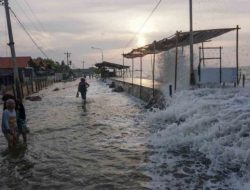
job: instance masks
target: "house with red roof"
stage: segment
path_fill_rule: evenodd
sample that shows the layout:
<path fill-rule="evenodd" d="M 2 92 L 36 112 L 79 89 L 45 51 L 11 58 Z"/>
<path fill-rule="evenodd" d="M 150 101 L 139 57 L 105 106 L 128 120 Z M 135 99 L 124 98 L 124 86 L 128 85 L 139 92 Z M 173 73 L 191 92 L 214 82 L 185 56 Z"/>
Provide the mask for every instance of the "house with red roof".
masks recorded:
<path fill-rule="evenodd" d="M 0 57 L 0 84 L 3 85 L 8 85 L 13 83 L 13 68 L 12 61 L 11 57 Z M 22 82 L 26 81 L 33 76 L 33 69 L 29 67 L 29 62 L 33 60 L 32 59 L 30 56 L 25 56 L 21 57 L 16 57 L 16 63 L 18 70 L 20 81 Z"/>
<path fill-rule="evenodd" d="M 33 59 L 29 56 L 24 56 L 26 57 L 16 57 L 16 63 L 18 68 L 24 68 L 29 66 L 29 62 Z M 0 57 L 0 69 L 13 69 L 12 62 L 12 61 L 11 57 Z"/>

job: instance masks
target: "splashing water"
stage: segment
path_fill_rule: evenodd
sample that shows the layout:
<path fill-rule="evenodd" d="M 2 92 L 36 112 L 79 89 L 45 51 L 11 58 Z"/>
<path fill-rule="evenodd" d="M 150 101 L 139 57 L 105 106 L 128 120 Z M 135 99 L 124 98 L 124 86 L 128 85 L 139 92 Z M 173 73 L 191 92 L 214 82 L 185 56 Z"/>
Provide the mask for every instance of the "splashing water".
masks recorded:
<path fill-rule="evenodd" d="M 145 112 L 140 105 L 139 101 L 124 94 L 113 93 L 105 85 L 95 81 L 91 81 L 91 87 L 88 92 L 87 112 L 85 114 L 80 105 L 81 100 L 75 98 L 77 83 L 61 83 L 41 92 L 44 99 L 40 102 L 25 102 L 28 118 L 28 123 L 31 129 L 28 148 L 21 149 L 16 155 L 3 153 L 6 146 L 2 134 L 0 140 L 0 149 L 2 153 L 0 160 L 0 169 L 1 173 L 0 184 L 1 189 L 15 188 L 26 189 L 107 189 L 163 189 L 205 189 L 248 190 L 250 186 L 250 99 L 249 88 L 244 89 L 240 88 L 208 88 L 181 91 L 175 94 L 173 98 L 168 100 L 168 106 L 165 111 Z M 61 91 L 55 92 L 51 90 L 58 86 Z"/>
<path fill-rule="evenodd" d="M 149 139 L 150 144 L 154 147 L 156 153 L 151 156 L 152 162 L 148 168 L 149 172 L 153 179 L 150 185 L 154 189 L 225 189 L 240 189 L 245 190 L 250 189 L 250 99 L 249 88 L 245 89 L 238 88 L 210 89 L 185 90 L 175 94 L 174 98 L 168 102 L 169 104 L 166 110 L 157 112 L 149 115 L 148 121 L 154 129 L 152 134 Z"/>

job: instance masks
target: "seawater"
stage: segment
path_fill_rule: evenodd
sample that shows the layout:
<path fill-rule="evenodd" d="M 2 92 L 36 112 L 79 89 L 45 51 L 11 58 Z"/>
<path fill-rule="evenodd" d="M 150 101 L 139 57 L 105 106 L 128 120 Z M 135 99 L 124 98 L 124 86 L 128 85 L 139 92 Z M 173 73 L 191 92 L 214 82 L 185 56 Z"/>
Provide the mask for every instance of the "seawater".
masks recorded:
<path fill-rule="evenodd" d="M 128 95 L 115 93 L 111 91 L 106 84 L 95 80 L 89 80 L 90 85 L 87 96 L 86 113 L 82 108 L 80 98 L 76 98 L 77 85 L 79 81 L 56 84 L 40 92 L 39 95 L 42 96 L 42 101 L 36 102 L 25 101 L 24 104 L 26 108 L 28 123 L 31 132 L 28 136 L 28 148 L 20 147 L 15 151 L 10 152 L 6 149 L 7 145 L 2 134 L 0 136 L 0 189 L 74 189 L 98 189 L 102 190 L 119 189 L 146 189 L 146 183 L 151 179 L 144 172 L 140 165 L 148 161 L 149 150 L 145 142 L 145 137 L 148 132 L 146 128 L 139 125 L 140 121 L 143 117 L 143 110 L 140 101 L 129 97 Z M 59 91 L 53 91 L 54 88 L 59 88 Z"/>
<path fill-rule="evenodd" d="M 1 134 L 0 139 L 0 170 L 1 174 L 0 181 L 0 189 L 91 189 L 95 190 L 130 189 L 174 190 L 197 189 L 248 190 L 250 185 L 250 88 L 247 83 L 246 88 L 227 86 L 223 88 L 204 88 L 178 91 L 173 97 L 167 99 L 167 106 L 165 110 L 145 110 L 143 102 L 124 93 L 114 93 L 106 84 L 96 80 L 91 80 L 87 96 L 86 112 L 81 108 L 81 99 L 75 97 L 78 82 L 59 83 L 40 92 L 43 99 L 41 102 L 24 101 L 26 108 L 30 130 L 27 149 L 24 147 L 15 152 L 6 151 L 6 142 Z M 60 91 L 52 91 L 57 87 Z"/>

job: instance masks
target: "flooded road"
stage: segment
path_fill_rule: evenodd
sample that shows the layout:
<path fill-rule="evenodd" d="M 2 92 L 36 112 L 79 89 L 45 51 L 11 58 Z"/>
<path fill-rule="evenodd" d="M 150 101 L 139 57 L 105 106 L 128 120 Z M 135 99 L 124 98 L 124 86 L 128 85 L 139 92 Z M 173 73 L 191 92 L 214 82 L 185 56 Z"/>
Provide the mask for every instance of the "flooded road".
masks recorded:
<path fill-rule="evenodd" d="M 143 119 L 144 111 L 141 106 L 141 102 L 126 95 L 112 92 L 107 85 L 98 81 L 92 80 L 90 86 L 87 96 L 86 112 L 84 112 L 81 106 L 81 98 L 75 98 L 78 81 L 66 83 L 58 83 L 38 93 L 43 96 L 43 100 L 39 102 L 35 102 L 25 101 L 28 122 L 31 132 L 28 138 L 28 149 L 22 148 L 16 153 L 11 153 L 6 150 L 6 143 L 2 133 L 0 136 L 0 149 L 1 153 L 0 162 L 0 189 L 81 189 L 92 190 L 132 189 L 147 189 L 145 184 L 151 179 L 144 174 L 144 166 L 147 162 L 148 158 L 148 150 L 145 144 L 145 138 L 148 133 L 147 128 L 139 124 Z M 61 90 L 53 91 L 57 86 Z"/>
<path fill-rule="evenodd" d="M 16 152 L 10 152 L 6 150 L 7 145 L 1 132 L 0 137 L 0 189 L 31 190 L 63 189 L 83 190 L 170 190 L 197 189 L 250 190 L 250 165 L 249 142 L 250 130 L 249 126 L 250 120 L 250 101 L 249 88 L 241 89 L 232 88 L 216 89 L 206 88 L 182 91 L 172 98 L 165 110 L 158 110 L 146 111 L 139 100 L 123 93 L 115 93 L 104 83 L 92 79 L 87 97 L 86 112 L 81 108 L 81 99 L 75 97 L 78 81 L 66 83 L 58 83 L 45 90 L 41 91 L 42 101 L 36 102 L 25 101 L 29 127 L 31 131 L 29 135 L 27 148 L 19 146 Z M 52 91 L 57 87 L 60 91 Z"/>

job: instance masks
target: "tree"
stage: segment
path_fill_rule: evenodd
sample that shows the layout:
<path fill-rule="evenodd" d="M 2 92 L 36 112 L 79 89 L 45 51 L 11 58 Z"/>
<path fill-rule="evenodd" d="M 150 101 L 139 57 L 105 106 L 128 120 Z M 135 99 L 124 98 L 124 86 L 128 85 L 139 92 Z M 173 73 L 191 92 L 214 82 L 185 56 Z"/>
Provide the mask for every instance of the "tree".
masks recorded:
<path fill-rule="evenodd" d="M 67 76 L 71 71 L 70 66 L 65 64 L 64 60 L 63 62 L 62 60 L 60 65 L 60 63 L 55 61 L 51 59 L 44 59 L 40 57 L 39 57 L 35 59 L 34 59 L 29 62 L 29 66 L 34 68 L 34 70 L 38 75 L 38 73 L 41 74 L 41 73 L 50 74 L 57 72 L 62 72 L 66 74 Z"/>

